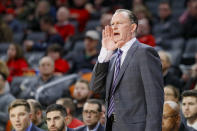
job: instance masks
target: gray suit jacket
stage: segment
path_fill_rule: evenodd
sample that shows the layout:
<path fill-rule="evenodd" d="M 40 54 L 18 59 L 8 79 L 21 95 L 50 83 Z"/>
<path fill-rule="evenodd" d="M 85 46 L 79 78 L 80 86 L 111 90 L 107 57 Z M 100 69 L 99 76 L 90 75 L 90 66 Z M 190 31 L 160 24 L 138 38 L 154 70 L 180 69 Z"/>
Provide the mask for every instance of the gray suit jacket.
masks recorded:
<path fill-rule="evenodd" d="M 115 122 L 113 123 L 112 130 L 115 131 L 161 131 L 163 107 L 164 96 L 163 89 L 163 80 L 161 64 L 159 57 L 156 51 L 151 47 L 140 43 L 136 40 L 133 44 L 128 51 L 125 59 L 121 67 L 117 80 L 117 85 L 115 91 L 114 97 L 115 101 Z M 97 63 L 94 68 L 93 73 L 92 79 L 90 85 L 92 89 L 96 92 L 102 91 L 104 88 L 106 91 L 106 107 L 108 107 L 109 102 L 109 98 L 110 88 L 113 80 L 114 66 L 114 62 L 116 57 L 116 53 L 111 59 L 110 62 L 104 63 Z M 108 127 L 108 120 L 106 123 L 106 131 Z"/>

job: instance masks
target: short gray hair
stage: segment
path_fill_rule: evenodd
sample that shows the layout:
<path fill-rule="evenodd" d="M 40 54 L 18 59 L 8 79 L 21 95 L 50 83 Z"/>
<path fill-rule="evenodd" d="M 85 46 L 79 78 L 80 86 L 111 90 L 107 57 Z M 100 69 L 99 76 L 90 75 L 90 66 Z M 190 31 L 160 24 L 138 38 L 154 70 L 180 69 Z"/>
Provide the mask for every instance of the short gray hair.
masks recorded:
<path fill-rule="evenodd" d="M 114 12 L 117 13 L 119 13 L 124 12 L 128 14 L 129 19 L 133 25 L 134 22 L 138 27 L 138 20 L 136 16 L 132 11 L 125 9 L 118 9 Z"/>
<path fill-rule="evenodd" d="M 49 56 L 45 56 L 41 58 L 39 62 L 39 66 L 40 66 L 43 60 L 43 59 L 47 59 L 51 62 L 52 66 L 55 66 L 54 60 L 50 57 Z"/>

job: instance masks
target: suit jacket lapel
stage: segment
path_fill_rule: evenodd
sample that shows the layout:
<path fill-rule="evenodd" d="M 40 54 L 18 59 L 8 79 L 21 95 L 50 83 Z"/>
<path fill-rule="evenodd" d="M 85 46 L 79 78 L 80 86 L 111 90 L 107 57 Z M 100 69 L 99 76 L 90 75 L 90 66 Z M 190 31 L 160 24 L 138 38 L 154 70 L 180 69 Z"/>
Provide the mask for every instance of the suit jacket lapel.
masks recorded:
<path fill-rule="evenodd" d="M 118 86 L 117 86 L 119 83 L 126 69 L 127 68 L 130 61 L 135 51 L 136 50 L 139 43 L 137 40 L 133 43 L 133 44 L 128 51 L 123 63 L 120 69 L 120 71 L 117 78 L 116 86 L 115 91 L 116 91 Z"/>

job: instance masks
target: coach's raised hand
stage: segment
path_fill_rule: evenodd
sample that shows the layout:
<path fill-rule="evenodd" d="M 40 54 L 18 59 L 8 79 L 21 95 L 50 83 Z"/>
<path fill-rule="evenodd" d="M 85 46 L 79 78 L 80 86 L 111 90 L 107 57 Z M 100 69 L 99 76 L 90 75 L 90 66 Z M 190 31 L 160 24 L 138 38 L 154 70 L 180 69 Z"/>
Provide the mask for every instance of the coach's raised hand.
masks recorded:
<path fill-rule="evenodd" d="M 102 47 L 106 48 L 107 50 L 111 50 L 112 51 L 116 49 L 117 47 L 114 41 L 113 36 L 113 31 L 111 27 L 112 26 L 107 25 L 107 27 L 106 25 L 104 30 L 103 28 L 102 35 Z"/>

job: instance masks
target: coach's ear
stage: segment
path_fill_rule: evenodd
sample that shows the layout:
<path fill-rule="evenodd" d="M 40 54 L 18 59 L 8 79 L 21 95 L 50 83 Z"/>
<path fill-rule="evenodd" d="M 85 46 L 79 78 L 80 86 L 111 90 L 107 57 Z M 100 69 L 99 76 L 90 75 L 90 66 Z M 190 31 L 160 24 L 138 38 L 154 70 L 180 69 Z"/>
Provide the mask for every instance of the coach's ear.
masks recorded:
<path fill-rule="evenodd" d="M 132 33 L 136 32 L 137 28 L 137 24 L 133 23 L 132 25 L 131 23 L 131 33 Z"/>

